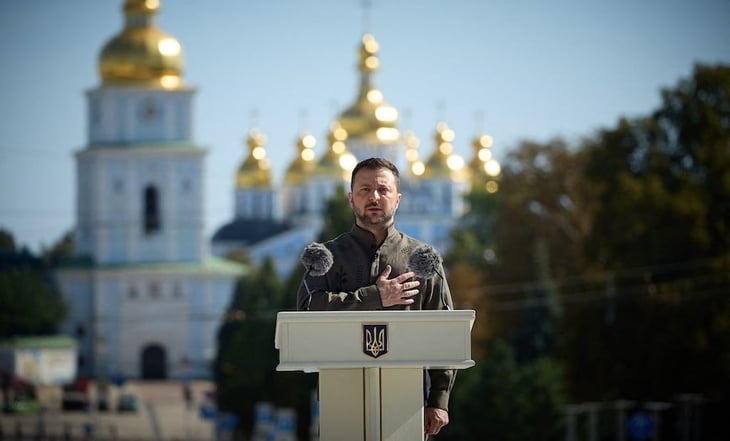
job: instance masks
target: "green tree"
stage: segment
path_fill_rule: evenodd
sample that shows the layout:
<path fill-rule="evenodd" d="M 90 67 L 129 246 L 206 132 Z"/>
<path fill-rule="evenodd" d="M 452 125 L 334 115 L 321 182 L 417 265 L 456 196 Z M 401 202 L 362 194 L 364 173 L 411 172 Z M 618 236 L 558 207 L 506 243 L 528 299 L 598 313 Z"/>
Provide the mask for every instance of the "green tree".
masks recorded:
<path fill-rule="evenodd" d="M 481 288 L 461 277 L 450 280 L 455 299 L 468 293 L 480 307 L 475 332 L 486 322 L 493 326 L 490 338 L 513 336 L 518 369 L 532 364 L 545 337 L 556 334 L 559 351 L 554 353 L 565 365 L 566 383 L 572 400 L 601 401 L 621 398 L 671 401 L 676 394 L 686 392 L 700 393 L 713 409 L 727 409 L 730 371 L 725 348 L 730 347 L 730 305 L 726 299 L 730 288 L 730 147 L 730 67 L 697 65 L 691 79 L 681 80 L 676 88 L 662 91 L 663 104 L 649 116 L 619 120 L 615 128 L 603 129 L 573 148 L 559 140 L 523 143 L 505 160 L 496 204 L 483 212 L 471 210 L 476 220 L 455 235 L 456 250 L 449 250 L 448 270 L 464 274 L 468 265 L 484 279 Z M 477 384 L 497 372 L 478 371 L 461 373 L 456 388 Z M 705 413 L 703 433 L 712 433 L 724 423 L 716 411 Z M 477 256 L 489 243 L 487 228 L 493 228 L 493 264 L 481 263 Z M 472 403 L 474 415 L 501 414 L 489 404 Z M 520 407 L 518 394 L 502 408 Z M 512 426 L 497 433 L 523 429 Z M 485 396 L 481 390 L 470 396 Z"/>
<path fill-rule="evenodd" d="M 661 139 L 662 148 L 671 159 L 671 166 L 677 178 L 691 182 L 692 193 L 699 198 L 707 208 L 704 213 L 704 235 L 695 230 L 687 232 L 701 241 L 704 246 L 701 256 L 730 257 L 730 147 L 730 66 L 697 65 L 691 79 L 681 81 L 676 88 L 662 91 L 663 105 L 655 115 L 658 126 L 664 129 Z"/>
<path fill-rule="evenodd" d="M 717 391 L 730 389 L 730 364 L 723 360 L 730 345 L 730 307 L 726 299 L 730 288 L 729 229 L 730 216 L 730 67 L 697 65 L 692 78 L 680 81 L 677 88 L 662 91 L 663 104 L 650 116 L 630 120 L 621 119 L 615 128 L 603 130 L 582 146 L 588 156 L 585 179 L 588 186 L 594 189 L 597 203 L 590 232 L 584 243 L 585 256 L 591 267 L 604 269 L 605 278 L 601 288 L 585 294 L 570 310 L 565 322 L 565 353 L 575 397 L 588 400 L 630 397 L 634 399 L 671 399 L 677 393 L 691 391 L 727 404 L 728 396 Z"/>
<path fill-rule="evenodd" d="M 583 179 L 585 156 L 581 151 L 572 149 L 562 140 L 556 139 L 544 144 L 526 142 L 510 153 L 503 169 L 500 190 L 502 194 L 498 208 L 499 215 L 495 225 L 498 268 L 493 273 L 492 283 L 518 283 L 537 279 L 535 260 L 539 241 L 543 242 L 544 252 L 549 258 L 549 266 L 543 269 L 550 278 L 557 279 L 578 274 L 584 270 L 583 239 L 587 234 L 590 225 L 592 196 Z"/>
<path fill-rule="evenodd" d="M 445 260 L 451 263 L 459 262 L 475 268 L 481 268 L 486 271 L 485 277 L 490 274 L 490 270 L 495 262 L 496 256 L 493 257 L 496 232 L 495 228 L 498 212 L 499 199 L 502 193 L 491 194 L 480 188 L 470 191 L 465 197 L 468 210 L 459 220 L 451 232 L 451 239 L 452 245 L 444 256 Z"/>
<path fill-rule="evenodd" d="M 476 366 L 460 372 L 453 393 L 451 422 L 444 434 L 446 439 L 463 441 L 493 439 L 508 441 L 547 440 L 559 440 L 564 438 L 562 411 L 566 401 L 562 371 L 560 365 L 548 358 L 540 358 L 526 364 L 519 364 L 511 346 L 501 341 L 496 341 L 488 357 L 477 362 Z"/>
<path fill-rule="evenodd" d="M 337 186 L 336 190 L 332 197 L 327 202 L 323 212 L 326 213 L 323 226 L 318 236 L 317 241 L 322 242 L 333 239 L 340 234 L 351 229 L 354 223 L 354 216 L 351 209 L 346 195 L 345 190 L 342 186 Z"/>
<path fill-rule="evenodd" d="M 593 261 L 615 269 L 662 264 L 676 264 L 716 258 L 727 259 L 730 254 L 730 133 L 727 126 L 730 115 L 730 67 L 723 66 L 713 67 L 698 65 L 691 79 L 681 81 L 675 89 L 663 90 L 663 105 L 650 117 L 621 121 L 615 129 L 602 131 L 595 141 L 584 146 L 590 155 L 586 178 L 597 190 L 597 197 L 600 203 L 585 249 Z"/>
<path fill-rule="evenodd" d="M 41 252 L 43 260 L 49 267 L 53 267 L 57 266 L 63 262 L 71 259 L 74 255 L 75 246 L 73 232 L 69 231 L 63 235 L 60 239 L 49 248 L 45 249 Z"/>
<path fill-rule="evenodd" d="M 491 316 L 485 320 L 480 316 L 491 309 L 490 297 L 483 289 L 490 281 L 497 266 L 495 250 L 495 226 L 497 215 L 497 208 L 501 193 L 493 194 L 488 193 L 481 187 L 473 190 L 465 196 L 468 209 L 451 232 L 451 245 L 444 255 L 444 263 L 454 304 L 457 309 L 473 309 L 481 312 L 472 331 L 472 345 L 475 355 L 484 355 L 489 340 L 495 335 L 500 333 L 500 321 Z"/>
<path fill-rule="evenodd" d="M 527 289 L 525 301 L 521 305 L 521 319 L 512 336 L 512 341 L 516 351 L 517 361 L 521 363 L 529 362 L 544 356 L 552 355 L 558 343 L 558 325 L 562 310 L 557 297 L 558 293 L 548 274 L 549 258 L 544 240 L 539 237 L 535 245 L 534 262 L 536 282 Z"/>
<path fill-rule="evenodd" d="M 647 291 L 644 285 L 622 288 L 614 303 L 614 320 L 606 323 L 606 302 L 585 302 L 571 308 L 563 336 L 567 343 L 563 358 L 568 368 L 573 399 L 580 401 L 596 401 L 622 399 L 657 401 L 672 401 L 677 394 L 688 392 L 703 394 L 708 402 L 727 402 L 726 391 L 730 390 L 730 369 L 728 365 L 726 348 L 730 348 L 730 305 L 727 301 L 727 287 L 687 292 L 681 296 L 665 296 L 659 291 Z"/>
<path fill-rule="evenodd" d="M 16 247 L 14 237 L 11 232 L 0 228 L 0 252 L 4 251 L 9 252 L 16 252 Z"/>
<path fill-rule="evenodd" d="M 284 296 L 282 283 L 279 278 L 276 270 L 275 263 L 271 257 L 266 257 L 259 268 L 258 268 L 247 277 L 240 278 L 237 284 L 232 307 L 236 310 L 244 311 L 247 317 L 273 317 L 277 311 L 283 309 L 287 300 Z"/>
<path fill-rule="evenodd" d="M 36 335 L 53 334 L 57 332 L 57 326 L 66 314 L 66 306 L 61 295 L 41 272 L 27 265 L 21 266 L 0 271 L 0 338 L 25 335 Z"/>
<path fill-rule="evenodd" d="M 303 432 L 300 437 L 304 437 L 308 424 L 310 394 L 314 387 L 314 378 L 298 372 L 277 372 L 278 353 L 274 346 L 274 341 L 277 311 L 291 309 L 292 301 L 278 277 L 273 259 L 267 258 L 259 268 L 255 268 L 248 274 L 238 280 L 233 298 L 218 336 L 219 348 L 214 366 L 215 379 L 218 391 L 218 405 L 221 410 L 236 413 L 239 417 L 239 432 L 245 437 L 249 436 L 253 428 L 254 409 L 257 402 L 268 401 L 280 407 L 293 407 L 298 410 Z"/>
<path fill-rule="evenodd" d="M 14 236 L 8 231 L 0 229 L 0 338 L 25 335 L 56 334 L 58 325 L 66 317 L 67 307 L 51 276 L 51 269 L 44 260 L 33 255 L 26 249 L 16 250 Z"/>
<path fill-rule="evenodd" d="M 529 343 L 546 349 L 547 330 L 554 334 L 558 324 L 550 322 L 559 309 L 556 297 L 562 293 L 552 282 L 558 279 L 571 277 L 584 271 L 583 241 L 588 232 L 593 208 L 590 190 L 583 183 L 585 154 L 570 148 L 563 140 L 557 139 L 545 144 L 524 141 L 510 154 L 505 162 L 497 195 L 475 190 L 466 198 L 470 209 L 452 233 L 453 245 L 446 256 L 454 300 L 464 298 L 478 309 L 480 317 L 474 325 L 475 344 L 482 344 L 490 338 L 514 336 L 521 345 Z M 546 319 L 536 326 L 527 314 L 537 314 Z M 484 350 L 476 347 L 475 352 L 480 353 Z M 544 306 L 550 310 L 539 312 Z M 469 273 L 475 274 L 470 277 L 463 277 Z M 539 328 L 542 334 L 534 334 Z"/>

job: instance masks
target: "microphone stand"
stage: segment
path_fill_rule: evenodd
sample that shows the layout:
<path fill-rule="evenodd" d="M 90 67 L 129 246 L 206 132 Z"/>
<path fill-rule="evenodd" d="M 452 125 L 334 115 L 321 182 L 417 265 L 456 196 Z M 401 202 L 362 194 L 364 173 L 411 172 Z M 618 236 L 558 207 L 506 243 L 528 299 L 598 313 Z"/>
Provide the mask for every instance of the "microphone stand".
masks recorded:
<path fill-rule="evenodd" d="M 306 280 L 310 273 L 311 269 L 311 267 L 309 267 L 305 273 L 302 282 L 303 283 L 308 295 L 306 306 L 305 310 L 309 312 L 310 308 L 312 297 L 312 293 L 308 285 Z"/>
<path fill-rule="evenodd" d="M 444 293 L 444 280 L 445 280 L 443 276 L 438 270 L 439 269 L 434 268 L 434 272 L 441 278 L 440 289 L 440 296 L 442 304 L 444 308 L 444 309 L 449 310 L 451 309 L 447 302 L 446 301 Z"/>

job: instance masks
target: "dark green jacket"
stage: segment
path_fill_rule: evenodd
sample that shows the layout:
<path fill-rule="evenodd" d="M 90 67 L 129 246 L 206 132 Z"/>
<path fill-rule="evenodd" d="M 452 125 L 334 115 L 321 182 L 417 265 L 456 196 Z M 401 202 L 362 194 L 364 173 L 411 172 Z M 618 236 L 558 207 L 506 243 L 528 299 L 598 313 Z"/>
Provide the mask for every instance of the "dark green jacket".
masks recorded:
<path fill-rule="evenodd" d="M 424 243 L 398 231 L 394 226 L 389 227 L 386 239 L 378 247 L 371 233 L 355 225 L 351 230 L 324 244 L 333 254 L 333 265 L 325 275 L 317 277 L 309 276 L 306 280 L 311 294 L 311 299 L 304 285 L 300 286 L 298 294 L 298 310 L 306 310 L 309 303 L 309 310 L 433 310 L 444 309 L 441 298 L 441 283 L 447 304 L 453 309 L 453 305 L 447 282 L 437 275 L 426 279 L 420 279 L 419 294 L 414 297 L 415 302 L 410 305 L 401 305 L 384 308 L 375 281 L 388 264 L 392 269 L 389 279 L 409 271 L 408 262 L 411 252 Z M 430 383 L 427 406 L 448 410 L 449 397 L 456 374 L 455 370 L 435 370 L 428 370 Z M 444 275 L 443 267 L 439 267 L 439 274 Z"/>

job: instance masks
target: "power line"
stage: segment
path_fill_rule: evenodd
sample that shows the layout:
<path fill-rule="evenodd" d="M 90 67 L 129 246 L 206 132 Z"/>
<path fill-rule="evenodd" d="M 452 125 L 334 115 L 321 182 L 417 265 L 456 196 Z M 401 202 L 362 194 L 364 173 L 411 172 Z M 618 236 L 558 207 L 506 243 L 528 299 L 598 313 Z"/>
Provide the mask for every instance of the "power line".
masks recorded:
<path fill-rule="evenodd" d="M 505 295 L 518 295 L 530 291 L 547 287 L 558 289 L 582 285 L 588 283 L 612 283 L 617 279 L 635 276 L 649 275 L 655 278 L 665 273 L 706 267 L 715 260 L 709 259 L 691 261 L 668 264 L 659 264 L 616 270 L 607 270 L 601 273 L 597 273 L 572 276 L 560 279 L 549 279 L 542 281 L 535 280 L 482 286 L 460 289 L 459 292 L 467 296 L 488 296 L 493 297 Z M 708 280 L 713 277 L 727 277 L 730 272 L 724 273 L 709 273 L 705 275 L 696 275 L 691 277 L 677 278 L 660 282 L 662 283 L 698 280 Z M 639 286 L 645 286 L 656 282 L 649 278 L 645 283 Z"/>
<path fill-rule="evenodd" d="M 517 300 L 498 301 L 488 305 L 487 309 L 498 311 L 511 311 L 532 308 L 539 306 L 548 306 L 550 302 L 550 298 L 542 297 L 540 298 L 532 298 Z M 590 292 L 574 293 L 561 295 L 556 297 L 563 305 L 583 303 L 614 301 L 618 296 L 611 297 L 607 296 L 605 291 L 588 291 Z M 705 289 L 706 290 L 687 292 L 683 293 L 684 296 L 693 296 L 726 295 L 730 289 L 730 283 L 729 285 Z M 645 286 L 635 286 L 625 290 L 621 290 L 620 296 L 646 294 Z"/>

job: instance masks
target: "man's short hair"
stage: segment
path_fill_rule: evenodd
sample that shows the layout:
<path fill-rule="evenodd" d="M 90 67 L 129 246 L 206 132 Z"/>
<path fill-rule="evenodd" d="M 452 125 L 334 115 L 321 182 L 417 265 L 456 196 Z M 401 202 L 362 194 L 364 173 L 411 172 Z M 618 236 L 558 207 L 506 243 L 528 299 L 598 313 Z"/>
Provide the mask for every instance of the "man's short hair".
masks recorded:
<path fill-rule="evenodd" d="M 374 170 L 384 168 L 391 171 L 394 176 L 397 190 L 400 188 L 400 180 L 399 171 L 396 165 L 387 159 L 378 157 L 372 157 L 361 161 L 356 165 L 351 174 L 351 190 L 353 189 L 354 181 L 357 174 L 361 169 L 369 169 Z"/>

